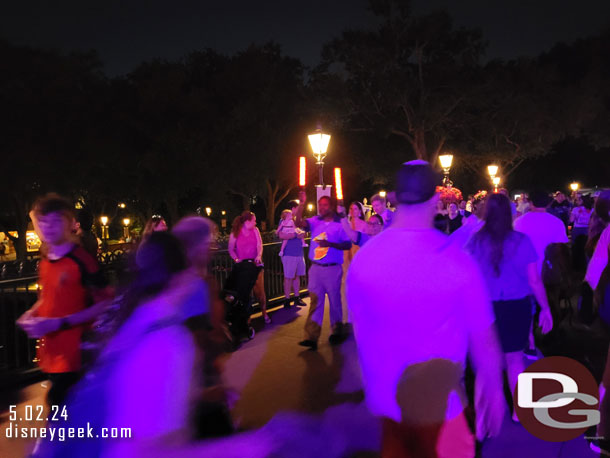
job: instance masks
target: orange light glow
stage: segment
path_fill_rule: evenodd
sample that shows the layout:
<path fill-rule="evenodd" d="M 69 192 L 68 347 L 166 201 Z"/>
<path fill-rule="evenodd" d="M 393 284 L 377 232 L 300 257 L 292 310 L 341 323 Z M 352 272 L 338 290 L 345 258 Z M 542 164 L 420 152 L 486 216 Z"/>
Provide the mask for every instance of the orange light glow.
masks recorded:
<path fill-rule="evenodd" d="M 302 156 L 302 157 L 299 158 L 299 186 L 304 187 L 306 186 L 306 158 Z"/>
<path fill-rule="evenodd" d="M 337 197 L 338 200 L 342 200 L 343 198 L 342 182 L 341 175 L 341 170 L 340 168 L 336 168 L 334 169 L 335 181 L 335 185 Z"/>

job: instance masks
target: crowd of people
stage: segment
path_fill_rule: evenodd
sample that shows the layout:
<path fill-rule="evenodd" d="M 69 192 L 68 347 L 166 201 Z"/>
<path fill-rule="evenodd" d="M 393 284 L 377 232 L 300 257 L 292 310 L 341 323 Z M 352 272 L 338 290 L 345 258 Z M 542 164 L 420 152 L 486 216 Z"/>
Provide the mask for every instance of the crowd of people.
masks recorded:
<path fill-rule="evenodd" d="M 284 274 L 285 308 L 306 306 L 301 295 L 301 277 L 307 276 L 310 303 L 300 346 L 317 351 L 328 297 L 331 331 L 328 343 L 338 346 L 349 337 L 351 323 L 359 354 L 368 409 L 382 420 L 382 456 L 474 457 L 475 441 L 498 434 L 507 408 L 503 387 L 503 370 L 512 394 L 519 374 L 525 369 L 524 357 L 538 358 L 535 335 L 550 333 L 560 317 L 560 295 L 552 294 L 552 278 L 559 265 L 580 275 L 583 314 L 598 315 L 610 325 L 609 295 L 610 191 L 593 196 L 575 194 L 572 199 L 535 190 L 511 202 L 505 189 L 497 193 L 481 192 L 463 202 L 442 203 L 437 190 L 441 177 L 427 162 L 413 161 L 401 165 L 390 201 L 378 194 L 371 198 L 371 212 L 356 200 L 347 206 L 326 195 L 317 200 L 318 214 L 305 219 L 306 192 L 284 209 L 276 233 L 282 241 L 280 252 Z M 54 193 L 37 201 L 30 215 L 44 246 L 40 269 L 41 297 L 17 322 L 31 338 L 39 338 L 38 359 L 51 384 L 46 398 L 49 405 L 70 405 L 70 426 L 83 422 L 133 428 L 132 440 L 38 442 L 32 456 L 147 456 L 206 453 L 210 456 L 248 456 L 243 445 L 254 441 L 274 451 L 270 436 L 235 435 L 233 439 L 198 442 L 194 440 L 234 434 L 229 411 L 234 394 L 223 386 L 220 358 L 232 337 L 225 326 L 226 305 L 207 268 L 216 228 L 210 220 L 197 216 L 185 217 L 170 228 L 159 215 L 150 220 L 131 262 L 128 280 L 110 287 L 95 261 L 88 220 L 76 217 L 72 204 Z M 254 213 L 246 211 L 234 219 L 227 249 L 236 266 L 247 265 L 254 274 L 251 291 L 259 303 L 264 323 L 270 324 L 264 281 L 263 244 Z M 463 381 L 468 366 L 474 373 L 474 435 L 468 424 L 468 399 Z M 599 440 L 594 446 L 608 450 L 607 443 Z M 566 264 L 556 261 L 563 255 L 572 260 Z M 306 273 L 305 252 L 310 262 Z"/>

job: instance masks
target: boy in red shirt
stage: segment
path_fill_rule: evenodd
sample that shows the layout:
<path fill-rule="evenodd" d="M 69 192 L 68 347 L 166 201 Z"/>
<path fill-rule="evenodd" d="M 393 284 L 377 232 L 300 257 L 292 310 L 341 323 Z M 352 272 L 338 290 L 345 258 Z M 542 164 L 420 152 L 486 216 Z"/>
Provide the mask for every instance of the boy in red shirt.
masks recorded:
<path fill-rule="evenodd" d="M 37 202 L 30 214 L 36 230 L 45 245 L 45 254 L 40 261 L 39 270 L 39 282 L 42 286 L 39 300 L 17 322 L 31 338 L 41 338 L 37 354 L 41 370 L 47 374 L 52 384 L 47 396 L 48 405 L 61 405 L 64 401 L 68 391 L 79 379 L 81 364 L 81 338 L 87 322 L 93 320 L 99 312 L 99 306 L 89 308 L 93 303 L 109 297 L 106 282 L 95 259 L 79 244 L 72 232 L 74 225 L 74 212 L 71 203 L 54 194 L 49 194 Z"/>

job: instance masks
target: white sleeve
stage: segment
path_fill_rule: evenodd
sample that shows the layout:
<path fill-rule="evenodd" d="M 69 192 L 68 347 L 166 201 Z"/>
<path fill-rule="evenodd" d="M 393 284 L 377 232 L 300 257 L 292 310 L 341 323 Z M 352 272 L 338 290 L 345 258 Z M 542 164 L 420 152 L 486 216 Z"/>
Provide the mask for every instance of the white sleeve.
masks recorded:
<path fill-rule="evenodd" d="M 609 261 L 608 257 L 608 253 L 610 242 L 610 225 L 602 233 L 597 244 L 593 255 L 589 263 L 585 277 L 585 280 L 594 291 L 597 287 L 601 276 Z"/>

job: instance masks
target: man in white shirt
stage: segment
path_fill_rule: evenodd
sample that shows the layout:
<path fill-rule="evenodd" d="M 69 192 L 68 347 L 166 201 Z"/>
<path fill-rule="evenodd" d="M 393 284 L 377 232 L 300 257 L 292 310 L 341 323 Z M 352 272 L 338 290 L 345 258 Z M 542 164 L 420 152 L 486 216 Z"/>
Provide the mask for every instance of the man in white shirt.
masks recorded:
<path fill-rule="evenodd" d="M 530 208 L 528 212 L 514 220 L 514 229 L 527 235 L 533 243 L 538 258 L 537 265 L 539 272 L 542 273 L 542 268 L 545 258 L 545 250 L 550 244 L 557 243 L 568 243 L 568 239 L 565 225 L 560 219 L 546 211 L 547 207 L 551 201 L 551 197 L 543 191 L 537 190 L 530 193 Z M 529 341 L 529 348 L 524 352 L 527 359 L 537 359 L 537 353 L 534 340 L 533 329 L 531 330 Z"/>
<path fill-rule="evenodd" d="M 527 234 L 531 240 L 538 256 L 538 267 L 541 273 L 547 246 L 554 243 L 568 243 L 568 239 L 564 223 L 557 217 L 547 212 L 546 208 L 550 201 L 550 196 L 542 191 L 535 191 L 530 194 L 530 208 L 529 212 L 521 216 L 514 221 L 514 230 Z"/>
<path fill-rule="evenodd" d="M 399 205 L 392 227 L 373 238 L 356 254 L 348 273 L 347 292 L 365 385 L 367 405 L 372 413 L 381 417 L 383 422 L 382 456 L 411 456 L 474 457 L 474 440 L 462 413 L 466 404 L 462 384 L 463 372 L 468 352 L 476 372 L 477 437 L 481 438 L 499 433 L 505 409 L 502 387 L 500 353 L 494 326 L 494 317 L 484 281 L 474 261 L 456 245 L 447 243 L 447 236 L 434 229 L 433 222 L 438 196 L 435 189 L 441 178 L 426 161 L 412 161 L 403 165 L 398 174 L 396 195 Z"/>

